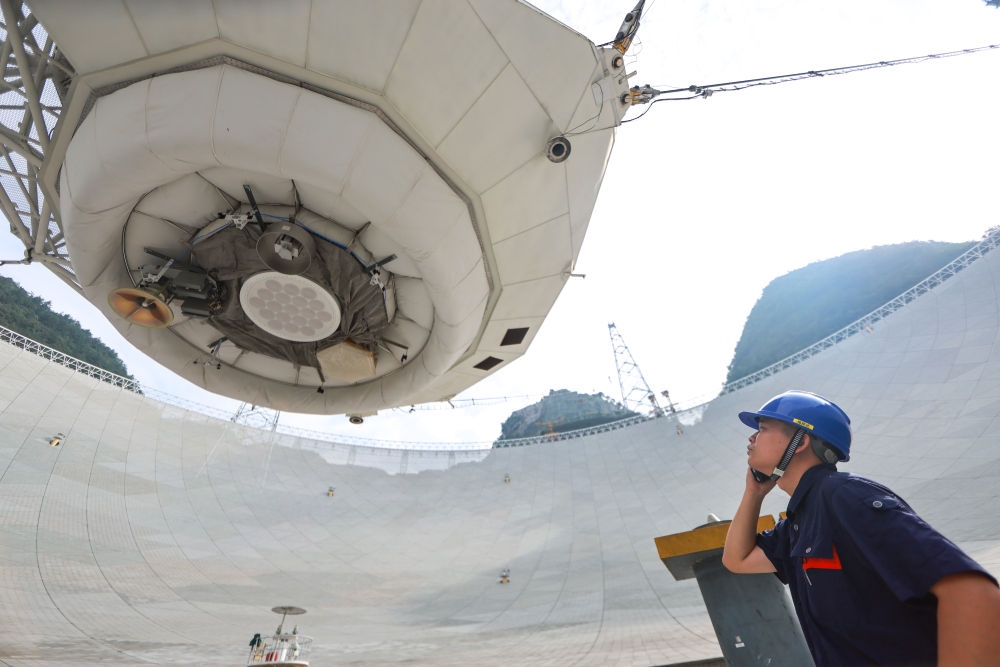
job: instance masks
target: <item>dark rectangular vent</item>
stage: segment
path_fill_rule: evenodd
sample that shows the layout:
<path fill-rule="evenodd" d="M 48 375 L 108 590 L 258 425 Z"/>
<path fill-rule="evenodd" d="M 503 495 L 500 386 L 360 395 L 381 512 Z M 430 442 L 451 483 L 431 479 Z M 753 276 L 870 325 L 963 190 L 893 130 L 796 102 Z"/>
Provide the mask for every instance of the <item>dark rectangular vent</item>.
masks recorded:
<path fill-rule="evenodd" d="M 528 331 L 528 327 L 523 327 L 519 328 L 511 328 L 507 330 L 501 342 L 501 346 L 516 345 L 520 344 L 526 336 Z"/>
<path fill-rule="evenodd" d="M 486 371 L 490 370 L 495 367 L 502 362 L 502 360 L 491 356 L 488 356 L 474 366 L 474 368 Z"/>

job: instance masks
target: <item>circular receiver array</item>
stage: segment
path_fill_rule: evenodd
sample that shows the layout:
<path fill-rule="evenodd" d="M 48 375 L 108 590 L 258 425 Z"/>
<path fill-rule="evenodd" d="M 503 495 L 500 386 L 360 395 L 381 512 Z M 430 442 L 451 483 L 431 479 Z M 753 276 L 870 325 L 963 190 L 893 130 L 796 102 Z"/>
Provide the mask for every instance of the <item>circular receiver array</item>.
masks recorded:
<path fill-rule="evenodd" d="M 265 271 L 254 275 L 245 280 L 240 291 L 240 303 L 246 315 L 260 328 L 273 335 L 289 341 L 306 342 L 324 339 L 336 331 L 341 321 L 341 309 L 335 297 L 323 288 L 307 278 L 296 275 L 287 275 L 279 272 Z"/>

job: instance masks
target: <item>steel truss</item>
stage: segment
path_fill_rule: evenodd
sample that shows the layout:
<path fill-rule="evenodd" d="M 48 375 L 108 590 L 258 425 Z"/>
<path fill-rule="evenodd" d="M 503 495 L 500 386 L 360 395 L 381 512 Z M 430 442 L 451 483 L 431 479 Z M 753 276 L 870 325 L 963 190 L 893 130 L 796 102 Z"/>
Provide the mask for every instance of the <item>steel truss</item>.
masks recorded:
<path fill-rule="evenodd" d="M 22 259 L 1 258 L 3 263 L 18 262 L 22 263 L 41 262 L 73 288 L 80 291 L 65 245 L 59 217 L 59 197 L 55 185 L 58 174 L 46 174 L 46 155 L 51 141 L 57 130 L 64 101 L 76 73 L 26 5 L 9 0 L 0 0 L 0 62 L 3 68 L 3 78 L 0 84 L 0 210 L 8 220 L 11 234 L 23 243 L 25 251 Z M 49 176 L 51 185 L 46 184 L 45 176 Z"/>

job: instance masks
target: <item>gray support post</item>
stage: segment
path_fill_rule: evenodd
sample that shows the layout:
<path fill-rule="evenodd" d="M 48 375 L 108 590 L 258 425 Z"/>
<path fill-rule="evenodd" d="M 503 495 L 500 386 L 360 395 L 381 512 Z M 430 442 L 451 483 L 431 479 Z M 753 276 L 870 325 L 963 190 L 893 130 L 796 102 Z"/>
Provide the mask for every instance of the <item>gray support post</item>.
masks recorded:
<path fill-rule="evenodd" d="M 687 532 L 660 537 L 655 539 L 661 559 L 676 580 L 696 578 L 724 657 L 729 667 L 748 667 L 762 665 L 774 667 L 801 667 L 814 665 L 789 598 L 779 580 L 771 574 L 739 575 L 731 573 L 722 565 L 721 554 L 729 521 L 710 523 Z M 774 526 L 773 517 L 762 517 L 757 526 L 761 529 Z"/>
<path fill-rule="evenodd" d="M 776 667 L 808 667 L 813 662 L 791 603 L 780 581 L 773 574 L 739 575 L 731 573 L 723 566 L 719 555 L 713 555 L 694 563 L 693 570 L 725 659 L 730 667 L 765 665 Z"/>

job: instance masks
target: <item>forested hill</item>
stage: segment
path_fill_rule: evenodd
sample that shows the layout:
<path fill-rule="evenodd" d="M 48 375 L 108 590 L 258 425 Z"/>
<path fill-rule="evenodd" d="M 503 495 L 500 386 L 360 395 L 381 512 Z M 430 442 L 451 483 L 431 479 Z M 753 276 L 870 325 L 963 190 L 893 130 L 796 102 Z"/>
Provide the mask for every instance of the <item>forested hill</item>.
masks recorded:
<path fill-rule="evenodd" d="M 582 394 L 564 389 L 550 390 L 549 394 L 534 404 L 512 413 L 502 425 L 500 438 L 494 443 L 494 447 L 502 446 L 503 441 L 582 429 L 623 419 L 638 414 L 602 394 Z"/>
<path fill-rule="evenodd" d="M 726 383 L 742 378 L 803 349 L 837 331 L 886 303 L 949 263 L 975 243 L 910 242 L 858 251 L 806 266 L 773 280 L 765 289 L 749 315 L 729 368 Z"/>
<path fill-rule="evenodd" d="M 64 314 L 53 312 L 50 303 L 28 293 L 10 278 L 0 275 L 0 325 L 68 355 L 119 375 L 131 378 L 125 365 L 115 352 L 82 327 L 78 321 Z"/>

